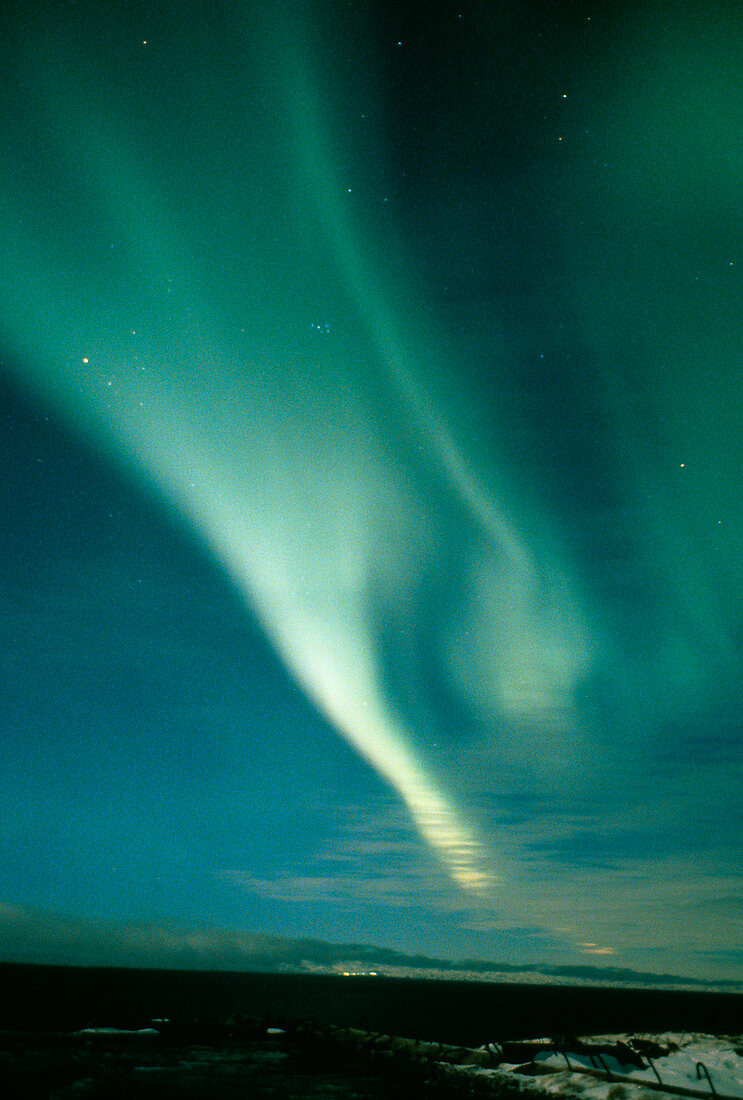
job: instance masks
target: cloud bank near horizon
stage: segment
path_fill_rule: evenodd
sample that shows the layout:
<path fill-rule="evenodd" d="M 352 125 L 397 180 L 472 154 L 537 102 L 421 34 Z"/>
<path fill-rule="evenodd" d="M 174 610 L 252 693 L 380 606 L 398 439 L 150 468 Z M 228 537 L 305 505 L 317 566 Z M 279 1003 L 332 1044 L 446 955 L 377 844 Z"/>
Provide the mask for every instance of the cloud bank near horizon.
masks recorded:
<path fill-rule="evenodd" d="M 408 954 L 384 947 L 355 943 L 333 943 L 311 938 L 296 939 L 197 925 L 85 919 L 33 909 L 0 904 L 0 964 L 25 964 L 214 971 L 245 971 L 290 972 L 337 968 L 346 965 L 407 971 L 439 972 L 439 976 L 503 976 L 513 980 L 537 979 L 608 983 L 616 982 L 639 985 L 690 985 L 743 988 L 743 984 L 730 981 L 713 982 L 673 974 L 639 971 L 625 967 L 582 965 L 519 964 L 490 960 L 437 958 L 421 954 Z"/>

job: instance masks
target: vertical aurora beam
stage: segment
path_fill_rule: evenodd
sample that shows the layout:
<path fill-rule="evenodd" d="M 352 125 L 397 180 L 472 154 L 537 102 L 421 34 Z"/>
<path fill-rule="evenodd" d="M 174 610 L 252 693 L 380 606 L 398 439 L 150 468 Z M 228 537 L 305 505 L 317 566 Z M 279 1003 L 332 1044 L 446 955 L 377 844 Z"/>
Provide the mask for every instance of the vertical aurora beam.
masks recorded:
<path fill-rule="evenodd" d="M 185 237 L 130 133 L 115 92 L 86 102 L 63 74 L 82 68 L 69 43 L 31 66 L 24 89 L 44 123 L 48 143 L 38 151 L 60 193 L 45 214 L 51 233 L 33 234 L 37 213 L 24 193 L 22 173 L 9 191 L 3 237 L 7 263 L 18 275 L 0 289 L 8 343 L 30 386 L 191 518 L 251 603 L 294 676 L 332 723 L 401 796 L 419 830 L 459 887 L 481 897 L 491 897 L 497 880 L 489 853 L 446 794 L 425 754 L 424 740 L 387 696 L 368 601 L 381 569 L 394 577 L 406 550 L 408 520 L 395 517 L 430 513 L 429 505 L 407 482 L 414 472 L 396 452 L 393 439 L 375 420 L 358 379 L 368 374 L 370 365 L 353 346 L 343 349 L 347 392 L 335 392 L 339 365 L 332 357 L 310 362 L 289 333 L 283 341 L 261 336 L 260 318 L 266 306 L 245 296 L 243 308 L 257 335 L 249 348 L 224 331 L 220 306 L 209 294 L 191 238 Z M 118 261 L 90 262 L 83 245 L 94 247 L 110 225 L 115 227 Z M 242 209 L 261 208 L 263 192 L 247 183 Z M 170 274 L 188 269 L 188 287 L 162 292 Z M 271 307 L 279 314 L 286 308 L 285 295 L 275 290 Z M 167 166 L 176 176 L 184 174 L 179 160 Z M 247 156 L 243 176 L 249 182 L 253 166 Z M 297 276 L 293 268 L 284 274 L 288 286 Z M 229 145 L 230 131 L 217 136 Z"/>

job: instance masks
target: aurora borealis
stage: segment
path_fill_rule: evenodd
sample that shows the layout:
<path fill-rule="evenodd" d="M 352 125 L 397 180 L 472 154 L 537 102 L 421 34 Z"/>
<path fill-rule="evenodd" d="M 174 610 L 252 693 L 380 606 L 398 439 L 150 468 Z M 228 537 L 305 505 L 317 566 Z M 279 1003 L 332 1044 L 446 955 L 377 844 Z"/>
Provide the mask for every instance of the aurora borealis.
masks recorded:
<path fill-rule="evenodd" d="M 743 946 L 740 893 L 741 633 L 741 162 L 743 16 L 735 4 L 546 5 L 144 4 L 69 3 L 10 3 L 3 8 L 2 354 L 8 545 L 3 644 L 8 673 L 3 906 L 89 921 L 196 922 L 260 934 L 352 940 L 446 955 L 567 962 L 599 956 L 626 967 L 734 977 Z"/>

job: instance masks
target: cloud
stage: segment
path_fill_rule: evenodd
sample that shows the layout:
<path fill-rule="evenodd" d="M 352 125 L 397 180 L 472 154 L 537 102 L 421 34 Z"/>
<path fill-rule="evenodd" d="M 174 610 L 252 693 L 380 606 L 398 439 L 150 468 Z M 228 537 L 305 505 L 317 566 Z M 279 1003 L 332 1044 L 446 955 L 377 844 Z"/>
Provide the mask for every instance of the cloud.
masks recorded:
<path fill-rule="evenodd" d="M 472 902 L 453 886 L 449 876 L 412 828 L 400 806 L 384 802 L 372 812 L 352 804 L 336 808 L 334 829 L 324 842 L 301 864 L 284 873 L 258 874 L 249 867 L 224 867 L 218 875 L 243 891 L 261 898 L 285 903 L 334 905 L 336 912 L 355 914 L 361 909 L 423 910 L 441 913 L 458 913 L 467 909 Z"/>
<path fill-rule="evenodd" d="M 422 871 L 418 879 L 390 874 L 359 875 L 355 874 L 278 876 L 274 878 L 259 878 L 237 868 L 223 871 L 222 875 L 249 892 L 263 898 L 283 902 L 333 902 L 354 912 L 359 906 L 398 908 L 422 908 L 452 912 L 460 911 L 463 907 L 462 898 L 454 899 L 448 890 L 430 885 Z"/>
<path fill-rule="evenodd" d="M 589 965 L 552 966 L 545 963 L 518 964 L 467 959 L 455 961 L 418 954 L 405 954 L 390 948 L 358 943 L 334 943 L 309 938 L 292 939 L 190 924 L 78 919 L 69 915 L 0 904 L 0 962 L 87 966 L 238 971 L 297 971 L 309 968 L 331 968 L 351 962 L 394 970 L 440 972 L 439 977 L 461 970 L 482 975 L 541 975 L 548 979 L 611 981 L 649 985 L 656 983 L 673 984 L 692 980 L 616 967 L 597 968 Z M 523 933 L 540 935 L 540 929 L 523 929 Z M 594 954 L 609 954 L 607 949 L 595 948 Z M 740 958 L 741 947 L 730 954 Z"/>
<path fill-rule="evenodd" d="M 249 968 L 249 964 L 259 968 L 273 964 L 288 953 L 281 939 L 244 932 L 235 932 L 202 927 L 80 918 L 36 909 L 0 905 L 0 938 L 3 961 L 99 966 L 151 967 L 215 969 Z"/>

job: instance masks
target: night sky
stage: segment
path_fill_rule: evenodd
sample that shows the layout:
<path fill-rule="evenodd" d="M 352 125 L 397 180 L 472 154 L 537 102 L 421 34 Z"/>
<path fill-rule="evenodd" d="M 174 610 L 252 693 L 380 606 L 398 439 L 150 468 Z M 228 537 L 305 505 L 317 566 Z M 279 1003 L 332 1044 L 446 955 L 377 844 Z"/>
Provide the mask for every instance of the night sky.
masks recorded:
<path fill-rule="evenodd" d="M 449 957 L 609 965 L 734 979 L 743 957 L 741 870 L 743 666 L 743 6 L 734 2 L 408 3 L 5 0 L 0 17 L 0 436 L 2 512 L 0 928 L 7 958 L 86 961 L 85 936 L 103 946 L 126 930 L 154 966 L 181 935 L 206 964 L 226 933 L 360 942 Z"/>

